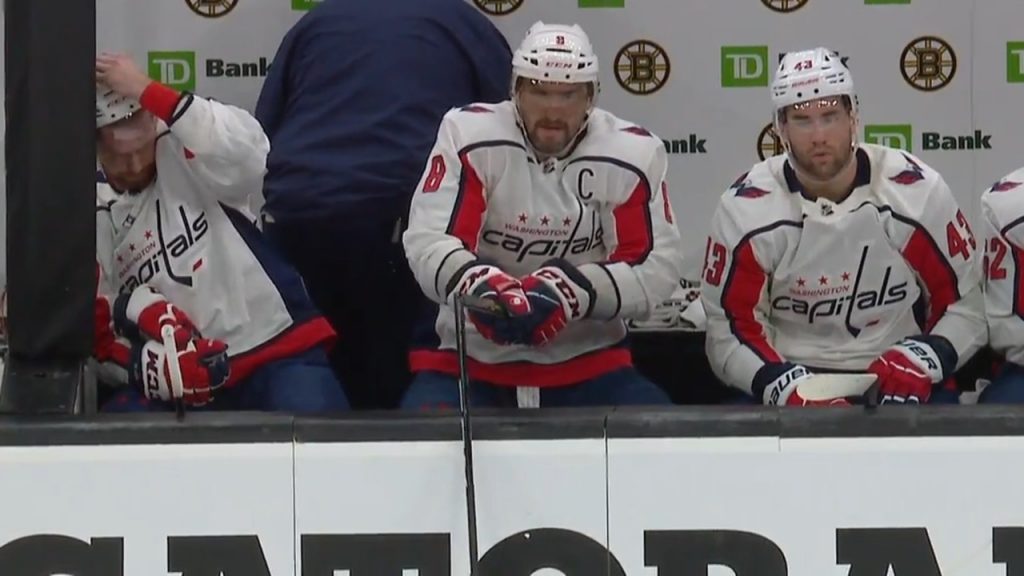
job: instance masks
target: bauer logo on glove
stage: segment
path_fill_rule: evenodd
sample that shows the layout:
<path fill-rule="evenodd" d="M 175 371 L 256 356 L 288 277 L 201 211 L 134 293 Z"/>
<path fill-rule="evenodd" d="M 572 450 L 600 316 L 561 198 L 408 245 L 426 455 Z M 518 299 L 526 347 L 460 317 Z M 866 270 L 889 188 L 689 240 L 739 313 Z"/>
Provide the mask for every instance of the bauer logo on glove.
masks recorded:
<path fill-rule="evenodd" d="M 230 371 L 225 343 L 216 340 L 198 339 L 189 342 L 173 357 L 162 343 L 149 341 L 133 350 L 130 372 L 130 383 L 140 388 L 147 398 L 158 401 L 169 402 L 179 398 L 188 406 L 202 406 L 211 400 L 213 392 L 227 382 Z M 181 377 L 181 391 L 175 389 L 170 362 L 177 362 Z"/>

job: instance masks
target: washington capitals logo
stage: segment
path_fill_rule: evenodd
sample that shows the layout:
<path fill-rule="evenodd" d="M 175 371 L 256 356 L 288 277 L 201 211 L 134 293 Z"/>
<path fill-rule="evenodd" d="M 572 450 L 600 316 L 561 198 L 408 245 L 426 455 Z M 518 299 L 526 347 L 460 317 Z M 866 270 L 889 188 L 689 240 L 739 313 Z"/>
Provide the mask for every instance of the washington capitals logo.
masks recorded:
<path fill-rule="evenodd" d="M 464 112 L 477 113 L 490 113 L 493 111 L 486 107 L 480 105 L 472 104 L 460 108 L 460 111 Z"/>
<path fill-rule="evenodd" d="M 639 126 L 630 126 L 622 129 L 622 131 L 640 136 L 650 137 L 653 135 L 647 130 Z"/>
<path fill-rule="evenodd" d="M 923 170 L 920 165 L 905 154 L 903 154 L 908 164 L 907 168 L 902 171 L 894 177 L 890 177 L 890 180 L 901 185 L 911 185 L 924 179 Z"/>
<path fill-rule="evenodd" d="M 744 174 L 731 185 L 730 190 L 735 190 L 736 197 L 751 198 L 758 198 L 769 194 L 769 191 L 750 185 L 750 182 L 747 178 L 749 172 Z"/>
<path fill-rule="evenodd" d="M 1007 180 L 1001 180 L 992 185 L 990 192 L 1003 192 L 1008 191 L 1020 186 L 1022 184 L 1018 182 Z"/>

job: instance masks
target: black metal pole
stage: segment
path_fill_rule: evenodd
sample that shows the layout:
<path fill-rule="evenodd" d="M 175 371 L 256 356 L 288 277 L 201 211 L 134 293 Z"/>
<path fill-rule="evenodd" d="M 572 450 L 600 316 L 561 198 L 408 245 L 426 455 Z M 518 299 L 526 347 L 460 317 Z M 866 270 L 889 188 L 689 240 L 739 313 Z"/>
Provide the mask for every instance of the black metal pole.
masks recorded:
<path fill-rule="evenodd" d="M 92 350 L 95 285 L 95 79 L 94 75 L 96 6 L 94 1 L 38 0 L 5 0 L 5 44 L 7 249 L 9 356 L 0 396 L 0 411 L 7 413 L 73 413 L 81 382 L 80 373 Z"/>

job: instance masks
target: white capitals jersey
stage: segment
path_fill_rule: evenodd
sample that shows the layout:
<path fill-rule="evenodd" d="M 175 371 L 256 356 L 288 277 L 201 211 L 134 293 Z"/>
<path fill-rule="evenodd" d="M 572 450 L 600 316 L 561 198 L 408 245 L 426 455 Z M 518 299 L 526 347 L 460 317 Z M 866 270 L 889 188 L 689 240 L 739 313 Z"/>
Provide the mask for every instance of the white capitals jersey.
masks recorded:
<path fill-rule="evenodd" d="M 467 345 L 472 377 L 501 385 L 540 386 L 570 385 L 631 364 L 624 319 L 645 318 L 654 306 L 670 296 L 681 275 L 681 242 L 669 201 L 666 179 L 667 160 L 661 139 L 600 109 L 593 109 L 585 131 L 565 158 L 537 160 L 519 127 L 513 102 L 496 104 L 476 104 L 448 111 L 441 124 L 438 137 L 412 202 L 409 226 L 403 240 L 412 271 L 428 297 L 439 304 L 430 340 L 415 344 L 410 357 L 413 370 L 436 370 L 457 375 L 451 290 L 466 270 L 483 258 L 514 277 L 522 277 L 535 271 L 552 258 L 565 258 L 593 283 L 596 297 L 590 317 L 569 324 L 554 340 L 543 346 L 499 345 L 485 339 L 467 321 Z"/>
<path fill-rule="evenodd" d="M 1008 361 L 1020 365 L 1024 365 L 1024 258 L 1024 169 L 1019 169 L 997 182 L 982 195 L 981 202 L 982 216 L 985 228 L 984 235 L 985 307 L 988 324 L 991 347 Z"/>
<path fill-rule="evenodd" d="M 723 195 L 713 220 L 704 263 L 702 296 L 708 318 L 707 351 L 713 370 L 724 382 L 759 397 L 761 391 L 751 389 L 754 376 L 765 364 L 787 361 L 814 368 L 836 371 L 862 371 L 888 347 L 905 337 L 931 333 L 947 338 L 957 353 L 957 368 L 967 361 L 986 341 L 976 241 L 967 221 L 941 176 L 911 153 L 863 143 L 856 153 L 858 168 L 853 190 L 841 203 L 806 197 L 784 154 L 759 163 L 738 179 Z"/>
<path fill-rule="evenodd" d="M 157 178 L 143 191 L 123 195 L 101 180 L 97 184 L 97 259 L 99 270 L 97 309 L 97 356 L 124 367 L 131 343 L 113 338 L 110 322 L 116 296 L 148 284 L 190 317 L 204 337 L 227 342 L 231 368 L 229 383 L 236 383 L 265 363 L 305 351 L 335 338 L 333 330 L 311 305 L 299 275 L 267 245 L 249 208 L 250 196 L 260 192 L 269 144 L 259 123 L 244 110 L 188 94 L 179 101 L 169 128 L 162 121 L 156 145 Z"/>

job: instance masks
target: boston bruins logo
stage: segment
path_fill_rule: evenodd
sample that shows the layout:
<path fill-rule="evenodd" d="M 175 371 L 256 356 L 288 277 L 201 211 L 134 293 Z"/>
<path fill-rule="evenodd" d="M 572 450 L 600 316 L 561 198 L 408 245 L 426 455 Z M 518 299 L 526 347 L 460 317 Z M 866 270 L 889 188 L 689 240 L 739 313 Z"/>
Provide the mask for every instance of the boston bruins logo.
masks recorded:
<path fill-rule="evenodd" d="M 950 44 L 939 38 L 932 36 L 924 36 L 911 41 L 902 51 L 900 64 L 903 77 L 908 84 L 921 91 L 934 91 L 942 88 L 951 82 L 957 71 L 957 57 Z"/>
<path fill-rule="evenodd" d="M 225 15 L 234 9 L 240 0 L 185 0 L 189 8 L 198 15 L 209 18 L 217 18 Z"/>
<path fill-rule="evenodd" d="M 793 12 L 805 6 L 810 0 L 761 0 L 762 4 L 774 11 L 782 13 L 786 13 Z"/>
<path fill-rule="evenodd" d="M 614 65 L 615 76 L 621 87 L 631 93 L 639 95 L 651 94 L 664 86 L 669 76 L 671 67 L 667 53 L 660 45 L 648 40 L 638 40 L 628 44 L 619 50 L 615 58 Z"/>
<path fill-rule="evenodd" d="M 781 154 L 785 152 L 781 139 L 777 134 L 772 123 L 768 123 L 761 131 L 758 137 L 757 148 L 758 158 L 762 161 L 768 158 Z"/>
<path fill-rule="evenodd" d="M 496 16 L 504 15 L 512 12 L 519 8 L 525 0 L 473 0 L 477 7 L 481 9 L 485 13 Z"/>

